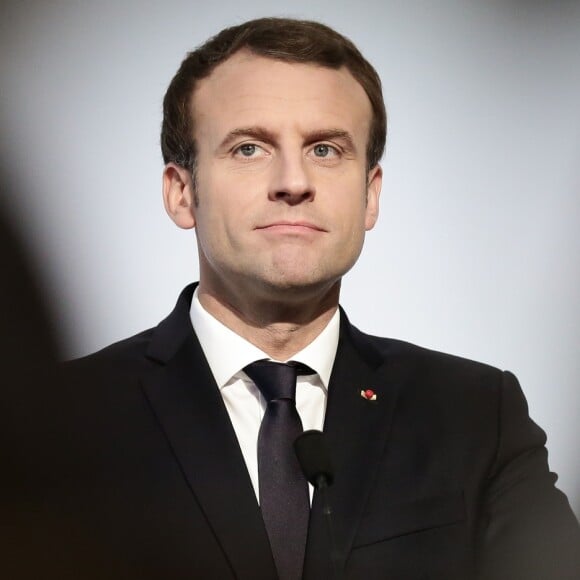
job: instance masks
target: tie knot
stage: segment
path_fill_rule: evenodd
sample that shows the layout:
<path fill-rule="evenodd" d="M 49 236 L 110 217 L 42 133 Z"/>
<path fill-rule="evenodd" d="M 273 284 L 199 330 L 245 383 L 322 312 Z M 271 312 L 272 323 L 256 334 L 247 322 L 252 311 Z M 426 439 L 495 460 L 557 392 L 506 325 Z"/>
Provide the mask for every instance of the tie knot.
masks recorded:
<path fill-rule="evenodd" d="M 268 403 L 273 400 L 280 399 L 288 399 L 295 400 L 296 384 L 296 380 L 297 374 L 303 374 L 302 370 L 306 366 L 297 364 L 279 363 L 273 361 L 263 360 L 259 360 L 245 367 L 244 370 L 248 376 L 252 379 L 263 395 Z"/>

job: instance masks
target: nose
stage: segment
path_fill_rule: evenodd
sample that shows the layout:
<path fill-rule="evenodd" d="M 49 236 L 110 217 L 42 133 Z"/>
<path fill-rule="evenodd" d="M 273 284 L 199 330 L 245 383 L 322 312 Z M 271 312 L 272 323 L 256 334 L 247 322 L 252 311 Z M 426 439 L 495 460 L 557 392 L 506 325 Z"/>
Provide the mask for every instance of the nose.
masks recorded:
<path fill-rule="evenodd" d="M 269 191 L 269 199 L 273 201 L 282 201 L 290 205 L 296 205 L 314 199 L 315 191 L 313 183 L 305 165 L 308 161 L 303 158 L 301 154 L 280 154 L 273 165 L 271 181 Z"/>

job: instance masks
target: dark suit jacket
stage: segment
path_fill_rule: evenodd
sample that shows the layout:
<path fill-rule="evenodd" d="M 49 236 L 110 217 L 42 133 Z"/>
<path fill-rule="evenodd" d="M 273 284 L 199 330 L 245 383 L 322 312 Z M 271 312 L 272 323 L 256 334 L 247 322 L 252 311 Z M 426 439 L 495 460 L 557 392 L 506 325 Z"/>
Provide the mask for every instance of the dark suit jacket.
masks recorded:
<path fill-rule="evenodd" d="M 514 376 L 478 363 L 427 350 L 398 341 L 368 336 L 353 328 L 342 313 L 339 346 L 331 378 L 325 427 L 337 474 L 330 492 L 341 564 L 348 579 L 432 579 L 578 579 L 579 529 L 566 499 L 554 486 L 555 477 L 547 468 L 544 433 L 528 417 L 526 403 Z M 43 469 L 36 468 L 26 499 L 30 528 L 24 535 L 33 548 L 18 557 L 13 577 L 26 577 L 23 569 L 41 568 L 43 578 L 164 579 L 217 579 L 272 580 L 276 575 L 262 519 L 237 440 L 219 392 L 190 323 L 189 308 L 193 286 L 183 291 L 173 312 L 155 328 L 67 365 L 50 414 L 59 417 L 45 428 Z M 331 578 L 328 540 L 319 497 L 315 494 L 312 506 L 304 578 L 312 580 Z M 374 389 L 376 401 L 361 398 L 361 389 Z"/>

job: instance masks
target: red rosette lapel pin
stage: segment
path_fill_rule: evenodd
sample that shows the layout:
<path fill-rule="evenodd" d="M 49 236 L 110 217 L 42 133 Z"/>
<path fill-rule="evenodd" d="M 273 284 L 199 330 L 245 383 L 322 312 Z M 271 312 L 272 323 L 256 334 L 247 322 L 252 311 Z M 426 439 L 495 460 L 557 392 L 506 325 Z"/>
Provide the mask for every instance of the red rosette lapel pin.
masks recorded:
<path fill-rule="evenodd" d="M 371 389 L 365 389 L 360 391 L 360 396 L 364 399 L 370 401 L 375 401 L 377 400 L 377 396 L 375 392 Z"/>

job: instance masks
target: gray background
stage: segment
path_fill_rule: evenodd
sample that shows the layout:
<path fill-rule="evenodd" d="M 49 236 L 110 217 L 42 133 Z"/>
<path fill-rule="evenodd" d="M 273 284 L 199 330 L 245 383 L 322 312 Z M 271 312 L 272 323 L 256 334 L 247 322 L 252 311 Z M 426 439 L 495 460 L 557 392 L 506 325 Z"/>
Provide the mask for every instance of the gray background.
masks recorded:
<path fill-rule="evenodd" d="M 0 13 L 1 113 L 1 154 L 19 198 L 10 200 L 54 300 L 55 314 L 69 357 L 84 354 L 157 323 L 170 310 L 181 287 L 197 277 L 194 234 L 176 229 L 163 212 L 160 190 L 161 162 L 158 143 L 163 92 L 185 53 L 221 28 L 256 16 L 283 15 L 317 19 L 332 25 L 355 41 L 382 76 L 390 121 L 380 222 L 368 237 L 362 259 L 345 280 L 342 302 L 356 325 L 372 333 L 396 337 L 514 370 L 523 384 L 533 416 L 548 432 L 551 464 L 580 514 L 579 426 L 580 320 L 578 305 L 580 274 L 580 3 L 572 1 L 501 0 L 261 2 L 93 1 L 3 2 Z"/>

